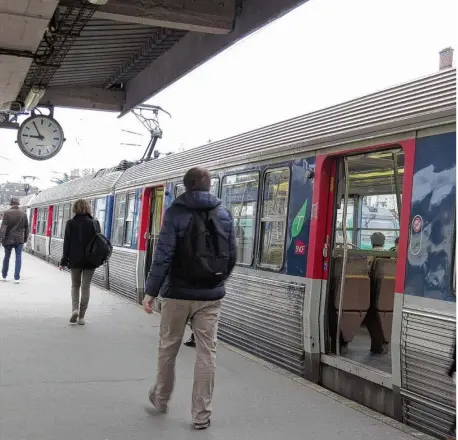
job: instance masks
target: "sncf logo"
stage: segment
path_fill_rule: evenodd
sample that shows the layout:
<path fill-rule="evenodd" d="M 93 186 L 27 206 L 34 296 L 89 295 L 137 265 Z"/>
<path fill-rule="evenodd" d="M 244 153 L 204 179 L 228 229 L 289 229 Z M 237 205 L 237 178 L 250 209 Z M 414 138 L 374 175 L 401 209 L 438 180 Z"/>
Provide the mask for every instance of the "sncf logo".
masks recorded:
<path fill-rule="evenodd" d="M 305 252 L 306 246 L 304 242 L 300 240 L 297 240 L 295 243 L 295 255 L 305 255 Z"/>

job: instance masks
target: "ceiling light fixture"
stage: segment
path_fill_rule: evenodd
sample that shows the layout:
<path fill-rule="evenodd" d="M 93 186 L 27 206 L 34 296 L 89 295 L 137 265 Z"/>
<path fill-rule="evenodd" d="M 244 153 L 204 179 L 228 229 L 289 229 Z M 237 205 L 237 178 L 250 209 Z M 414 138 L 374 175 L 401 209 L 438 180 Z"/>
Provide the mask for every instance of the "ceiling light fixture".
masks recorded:
<path fill-rule="evenodd" d="M 108 0 L 88 0 L 88 2 L 94 5 L 102 5 L 106 4 Z"/>
<path fill-rule="evenodd" d="M 25 111 L 30 111 L 34 109 L 39 103 L 39 102 L 45 93 L 45 87 L 33 86 L 30 90 L 24 102 L 24 107 Z"/>

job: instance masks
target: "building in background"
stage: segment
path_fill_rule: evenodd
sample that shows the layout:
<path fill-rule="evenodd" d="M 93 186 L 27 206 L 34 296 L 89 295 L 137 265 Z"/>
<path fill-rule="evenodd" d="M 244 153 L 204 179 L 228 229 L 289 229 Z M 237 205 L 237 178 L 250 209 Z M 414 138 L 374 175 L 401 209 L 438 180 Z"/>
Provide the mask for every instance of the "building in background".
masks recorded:
<path fill-rule="evenodd" d="M 9 205 L 11 197 L 16 197 L 20 198 L 32 194 L 37 194 L 39 191 L 38 187 L 32 186 L 25 183 L 13 182 L 8 182 L 4 183 L 0 183 L 0 205 Z M 28 191 L 26 190 L 28 185 Z"/>

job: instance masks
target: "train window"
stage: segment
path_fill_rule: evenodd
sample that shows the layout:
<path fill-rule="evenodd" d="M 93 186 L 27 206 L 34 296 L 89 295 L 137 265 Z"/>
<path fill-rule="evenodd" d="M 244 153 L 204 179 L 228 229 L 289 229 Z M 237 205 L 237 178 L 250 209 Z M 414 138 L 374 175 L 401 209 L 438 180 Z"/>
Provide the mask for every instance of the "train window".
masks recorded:
<path fill-rule="evenodd" d="M 275 269 L 281 269 L 283 264 L 287 221 L 288 201 L 290 173 L 290 169 L 280 169 L 267 172 L 265 176 L 262 206 L 261 221 L 260 265 Z"/>
<path fill-rule="evenodd" d="M 354 208 L 355 203 L 353 198 L 348 199 L 346 222 L 347 234 L 347 243 L 355 244 L 353 240 L 354 238 L 353 230 Z M 344 201 L 342 200 L 341 204 L 336 214 L 336 223 L 335 240 L 335 244 L 338 245 L 343 243 L 343 226 L 342 222 L 343 214 L 343 207 Z"/>
<path fill-rule="evenodd" d="M 126 213 L 126 194 L 117 194 L 115 201 L 113 233 L 113 244 L 121 246 L 123 243 L 124 233 L 124 229 Z"/>
<path fill-rule="evenodd" d="M 185 188 L 184 185 L 180 184 L 175 186 L 175 198 L 179 197 L 181 195 L 185 192 Z"/>
<path fill-rule="evenodd" d="M 37 222 L 37 232 L 36 230 L 37 235 L 43 235 L 45 234 L 46 224 L 46 215 L 47 209 L 45 208 L 40 208 L 38 209 Z"/>
<path fill-rule="evenodd" d="M 216 197 L 218 197 L 219 193 L 219 178 L 212 178 L 211 180 L 211 184 L 210 193 Z"/>
<path fill-rule="evenodd" d="M 237 249 L 237 262 L 246 265 L 251 265 L 253 259 L 254 239 L 259 183 L 259 172 L 253 172 L 251 173 L 237 174 L 224 176 L 222 186 L 222 194 L 221 198 L 226 207 L 232 214 L 234 221 L 236 235 Z"/>
<path fill-rule="evenodd" d="M 63 205 L 63 212 L 62 227 L 62 231 L 61 236 L 63 237 L 65 234 L 66 225 L 68 221 L 71 217 L 71 207 L 72 207 L 71 203 L 67 203 Z"/>
<path fill-rule="evenodd" d="M 57 206 L 59 207 L 55 207 L 58 209 L 58 213 L 57 226 L 55 236 L 61 238 L 63 238 L 64 232 L 63 228 L 63 224 L 64 210 L 62 205 Z"/>
<path fill-rule="evenodd" d="M 125 226 L 124 241 L 123 245 L 130 246 L 132 242 L 133 232 L 134 219 L 135 209 L 135 194 L 129 194 L 127 198 L 127 212 Z"/>
<path fill-rule="evenodd" d="M 388 250 L 395 247 L 395 240 L 399 235 L 399 219 L 395 194 L 380 194 L 376 195 L 363 196 L 362 200 L 361 213 L 358 228 L 358 241 L 360 249 L 372 249 L 370 236 L 375 232 L 380 232 L 384 234 L 385 238 L 385 242 L 384 249 Z"/>
<path fill-rule="evenodd" d="M 54 207 L 53 214 L 53 218 L 52 235 L 53 237 L 57 237 L 57 233 L 59 218 L 59 214 L 60 208 L 59 210 L 59 205 L 55 205 Z"/>
<path fill-rule="evenodd" d="M 219 193 L 219 182 L 220 184 L 219 178 L 212 178 L 211 180 L 211 184 L 210 193 L 217 197 Z M 183 184 L 177 184 L 175 188 L 175 198 L 179 197 L 181 195 L 185 192 L 185 188 Z"/>
<path fill-rule="evenodd" d="M 98 220 L 101 228 L 102 233 L 104 232 L 105 228 L 106 206 L 106 199 L 104 196 L 103 198 L 99 198 L 95 199 L 94 204 L 94 218 Z"/>

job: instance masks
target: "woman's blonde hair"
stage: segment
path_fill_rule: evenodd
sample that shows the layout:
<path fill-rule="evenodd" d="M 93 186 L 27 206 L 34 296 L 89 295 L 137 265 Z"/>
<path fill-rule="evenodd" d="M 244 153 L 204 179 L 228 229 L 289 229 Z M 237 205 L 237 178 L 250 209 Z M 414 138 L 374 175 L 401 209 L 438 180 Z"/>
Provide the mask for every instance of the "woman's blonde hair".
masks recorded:
<path fill-rule="evenodd" d="M 73 205 L 73 213 L 76 215 L 83 215 L 87 214 L 92 215 L 92 208 L 90 204 L 87 200 L 83 199 L 78 199 Z"/>

